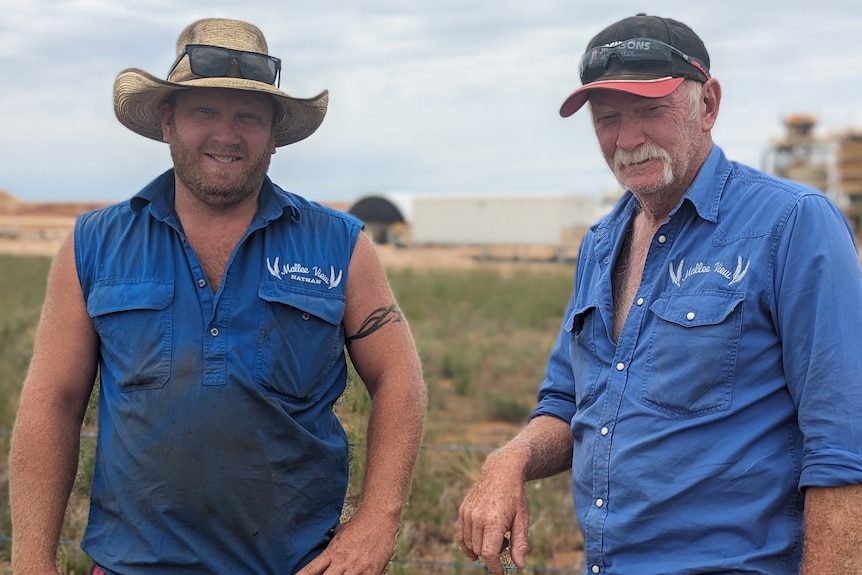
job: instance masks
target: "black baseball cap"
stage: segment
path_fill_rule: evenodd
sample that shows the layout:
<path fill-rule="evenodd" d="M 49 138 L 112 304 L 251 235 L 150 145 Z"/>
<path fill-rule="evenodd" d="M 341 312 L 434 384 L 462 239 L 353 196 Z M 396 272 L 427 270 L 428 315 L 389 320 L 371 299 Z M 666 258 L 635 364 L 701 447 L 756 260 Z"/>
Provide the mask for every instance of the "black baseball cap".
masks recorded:
<path fill-rule="evenodd" d="M 610 25 L 594 37 L 589 43 L 580 63 L 580 77 L 582 85 L 567 98 L 560 110 L 561 116 L 567 117 L 573 114 L 585 104 L 591 90 L 599 89 L 614 90 L 651 98 L 665 97 L 672 92 L 687 78 L 705 83 L 709 78 L 710 61 L 708 53 L 702 41 L 693 30 L 684 23 L 668 18 L 638 14 Z"/>

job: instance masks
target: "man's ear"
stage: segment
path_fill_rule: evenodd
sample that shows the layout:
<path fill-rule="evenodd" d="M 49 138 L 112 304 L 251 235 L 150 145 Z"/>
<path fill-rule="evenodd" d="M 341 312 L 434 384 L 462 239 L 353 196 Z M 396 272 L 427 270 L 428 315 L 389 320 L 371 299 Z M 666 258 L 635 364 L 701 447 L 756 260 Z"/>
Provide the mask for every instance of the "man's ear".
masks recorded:
<path fill-rule="evenodd" d="M 173 112 L 173 104 L 169 101 L 165 101 L 160 104 L 158 111 L 159 111 L 159 115 L 163 141 L 168 143 Z"/>
<path fill-rule="evenodd" d="M 704 112 L 702 116 L 702 129 L 706 132 L 711 131 L 716 122 L 720 106 L 721 96 L 721 87 L 718 81 L 714 78 L 710 78 L 704 85 L 702 92 L 703 103 L 704 107 Z"/>

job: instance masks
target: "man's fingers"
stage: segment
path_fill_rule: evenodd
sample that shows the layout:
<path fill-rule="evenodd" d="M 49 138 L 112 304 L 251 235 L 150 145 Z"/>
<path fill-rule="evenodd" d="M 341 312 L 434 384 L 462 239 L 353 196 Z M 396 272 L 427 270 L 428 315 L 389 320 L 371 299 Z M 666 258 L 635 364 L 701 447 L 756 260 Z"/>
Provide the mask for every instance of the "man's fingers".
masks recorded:
<path fill-rule="evenodd" d="M 524 568 L 526 565 L 526 557 L 528 550 L 528 543 L 529 517 L 519 512 L 514 519 L 510 536 L 510 555 L 513 562 L 518 568 Z"/>
<path fill-rule="evenodd" d="M 527 550 L 528 512 L 526 508 L 526 502 L 516 497 L 502 503 L 498 498 L 491 500 L 487 497 L 477 497 L 472 491 L 459 508 L 456 530 L 457 541 L 465 555 L 472 560 L 480 560 L 484 562 L 488 573 L 495 575 L 504 575 L 504 565 L 514 563 L 519 567 L 524 568 Z M 483 504 L 475 504 L 478 499 Z M 517 542 L 517 552 L 514 546 Z"/>
<path fill-rule="evenodd" d="M 483 529 L 478 531 L 482 540 L 478 541 L 474 541 L 474 549 L 480 549 L 479 555 L 483 558 L 486 566 L 489 572 L 494 575 L 503 575 L 504 571 L 501 555 L 508 543 L 505 536 L 506 532 L 500 524 L 489 525 Z"/>
<path fill-rule="evenodd" d="M 489 574 L 496 575 L 504 575 L 504 568 L 499 554 L 496 553 L 492 553 L 487 556 L 483 555 L 484 562 L 487 570 Z"/>
<path fill-rule="evenodd" d="M 472 522 L 470 513 L 465 510 L 465 506 L 463 503 L 459 510 L 458 520 L 456 528 L 457 540 L 462 550 L 470 559 L 474 561 L 478 559 L 478 554 L 473 550 L 472 543 Z"/>
<path fill-rule="evenodd" d="M 325 550 L 319 555 L 301 569 L 296 575 L 317 575 L 324 572 L 329 564 L 329 560 Z"/>

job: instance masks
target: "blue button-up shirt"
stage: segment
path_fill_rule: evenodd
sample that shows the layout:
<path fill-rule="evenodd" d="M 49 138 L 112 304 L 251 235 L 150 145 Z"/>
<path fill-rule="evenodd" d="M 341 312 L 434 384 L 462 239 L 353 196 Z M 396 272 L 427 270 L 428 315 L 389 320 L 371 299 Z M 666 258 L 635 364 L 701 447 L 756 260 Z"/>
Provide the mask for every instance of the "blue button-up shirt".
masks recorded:
<path fill-rule="evenodd" d="M 585 237 L 576 271 L 575 288 L 539 394 L 539 405 L 534 415 L 551 415 L 571 422 L 574 444 L 572 478 L 575 507 L 585 541 L 585 572 L 625 574 L 740 573 L 797 574 L 801 560 L 804 487 L 862 484 L 862 275 L 851 233 L 841 213 L 820 192 L 729 162 L 715 146 L 686 195 L 653 237 L 641 281 L 617 344 L 613 340 L 612 270 L 637 206 L 630 192 Z"/>
<path fill-rule="evenodd" d="M 75 228 L 76 260 L 85 301 L 100 341 L 99 435 L 89 521 L 82 547 L 109 572 L 136 574 L 293 573 L 323 549 L 340 516 L 348 478 L 348 439 L 332 407 L 346 386 L 343 323 L 349 262 L 362 224 L 351 216 L 330 210 L 279 189 L 267 178 L 261 191 L 257 214 L 230 258 L 220 286 L 211 287 L 173 209 L 174 173 L 169 170 L 129 201 L 81 216 Z"/>

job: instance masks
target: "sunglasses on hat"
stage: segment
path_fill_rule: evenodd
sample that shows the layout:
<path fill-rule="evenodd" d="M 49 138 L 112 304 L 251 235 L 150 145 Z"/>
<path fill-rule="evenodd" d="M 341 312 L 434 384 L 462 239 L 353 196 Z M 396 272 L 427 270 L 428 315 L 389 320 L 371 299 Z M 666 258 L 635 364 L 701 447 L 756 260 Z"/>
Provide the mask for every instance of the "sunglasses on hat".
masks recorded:
<path fill-rule="evenodd" d="M 233 62 L 236 61 L 241 78 L 274 85 L 278 87 L 280 83 L 281 60 L 265 54 L 199 44 L 187 44 L 172 66 L 168 74 L 168 79 L 185 55 L 189 55 L 189 63 L 192 74 L 203 77 L 225 77 Z"/>
<path fill-rule="evenodd" d="M 583 84 L 587 84 L 596 80 L 603 76 L 606 68 L 613 58 L 628 67 L 646 70 L 673 70 L 673 55 L 679 57 L 697 70 L 706 78 L 710 77 L 704 65 L 696 59 L 691 57 L 674 47 L 661 41 L 650 38 L 633 38 L 626 40 L 613 42 L 605 45 L 592 48 L 585 53 L 580 62 L 580 75 Z"/>

